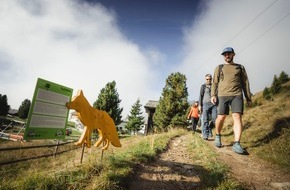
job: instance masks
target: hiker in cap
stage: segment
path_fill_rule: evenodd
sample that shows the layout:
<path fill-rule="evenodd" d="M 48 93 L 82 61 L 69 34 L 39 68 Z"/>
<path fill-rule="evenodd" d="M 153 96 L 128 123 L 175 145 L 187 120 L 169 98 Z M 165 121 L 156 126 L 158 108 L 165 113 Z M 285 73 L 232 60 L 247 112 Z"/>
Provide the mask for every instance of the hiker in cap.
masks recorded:
<path fill-rule="evenodd" d="M 202 132 L 202 137 L 204 140 L 208 140 L 209 137 L 213 137 L 212 132 L 213 127 L 215 126 L 215 122 L 217 115 L 217 109 L 216 105 L 211 102 L 211 91 L 212 79 L 212 75 L 210 74 L 206 74 L 205 77 L 205 83 L 201 85 L 199 99 L 199 110 L 202 116 L 201 124 Z"/>
<path fill-rule="evenodd" d="M 216 128 L 215 145 L 218 147 L 222 147 L 221 138 L 221 131 L 225 120 L 227 115 L 228 115 L 231 107 L 232 116 L 234 121 L 233 131 L 234 129 L 234 143 L 232 148 L 234 152 L 240 154 L 244 154 L 247 152 L 240 146 L 240 141 L 242 133 L 242 117 L 244 109 L 243 98 L 243 93 L 249 107 L 251 104 L 251 95 L 249 82 L 245 68 L 241 64 L 234 63 L 234 59 L 235 53 L 233 47 L 227 47 L 222 51 L 221 55 L 223 55 L 225 60 L 224 64 L 219 65 L 215 68 L 212 86 L 211 91 L 211 102 L 217 105 L 217 111 L 218 115 L 216 121 Z"/>
<path fill-rule="evenodd" d="M 191 119 L 192 123 L 192 128 L 191 128 L 194 134 L 196 130 L 196 129 L 199 119 L 198 101 L 195 101 L 192 105 L 189 113 L 187 117 L 187 119 Z"/>

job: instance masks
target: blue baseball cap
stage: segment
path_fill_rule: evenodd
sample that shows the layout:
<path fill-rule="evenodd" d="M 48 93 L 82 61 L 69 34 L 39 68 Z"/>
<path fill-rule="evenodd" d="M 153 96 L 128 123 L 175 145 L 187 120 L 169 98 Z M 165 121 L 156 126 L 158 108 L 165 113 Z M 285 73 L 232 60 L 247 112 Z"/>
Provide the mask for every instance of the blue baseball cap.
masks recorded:
<path fill-rule="evenodd" d="M 227 48 L 223 49 L 223 53 L 222 51 L 221 55 L 224 55 L 224 53 L 229 53 L 227 52 L 232 53 L 234 53 L 234 49 L 231 47 L 225 47 Z"/>

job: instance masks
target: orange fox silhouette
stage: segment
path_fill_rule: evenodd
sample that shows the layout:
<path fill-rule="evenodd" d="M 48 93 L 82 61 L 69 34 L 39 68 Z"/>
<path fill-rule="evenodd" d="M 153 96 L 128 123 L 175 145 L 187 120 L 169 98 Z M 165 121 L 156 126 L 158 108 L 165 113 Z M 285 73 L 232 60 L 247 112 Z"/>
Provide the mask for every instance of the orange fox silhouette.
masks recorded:
<path fill-rule="evenodd" d="M 114 121 L 107 112 L 93 108 L 84 96 L 82 90 L 79 90 L 76 96 L 71 101 L 66 104 L 67 108 L 73 109 L 77 112 L 77 116 L 84 126 L 84 130 L 79 140 L 74 144 L 81 145 L 85 143 L 87 147 L 91 147 L 91 142 L 90 137 L 93 130 L 96 128 L 99 134 L 99 137 L 97 141 L 94 145 L 96 147 L 100 146 L 104 142 L 103 150 L 107 150 L 110 142 L 113 146 L 117 147 L 121 147 L 121 144 L 119 140 Z"/>

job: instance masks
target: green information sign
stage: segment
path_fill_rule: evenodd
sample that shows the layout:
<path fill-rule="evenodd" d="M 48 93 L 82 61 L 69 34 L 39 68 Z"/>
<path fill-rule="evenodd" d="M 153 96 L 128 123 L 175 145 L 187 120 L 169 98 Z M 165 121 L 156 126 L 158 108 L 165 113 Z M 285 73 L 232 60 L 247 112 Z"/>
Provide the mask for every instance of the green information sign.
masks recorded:
<path fill-rule="evenodd" d="M 43 139 L 64 139 L 66 134 L 66 129 L 69 111 L 65 104 L 70 101 L 73 93 L 73 89 L 64 86 L 42 79 L 38 78 L 32 102 L 28 117 L 24 135 L 24 140 Z"/>

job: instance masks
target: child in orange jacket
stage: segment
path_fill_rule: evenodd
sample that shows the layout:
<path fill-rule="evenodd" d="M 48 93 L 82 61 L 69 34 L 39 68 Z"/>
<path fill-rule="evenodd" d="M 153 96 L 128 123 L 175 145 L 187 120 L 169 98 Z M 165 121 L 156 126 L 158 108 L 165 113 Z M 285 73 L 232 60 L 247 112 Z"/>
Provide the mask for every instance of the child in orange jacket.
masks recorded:
<path fill-rule="evenodd" d="M 189 113 L 187 117 L 189 119 L 191 119 L 192 123 L 192 128 L 191 128 L 193 131 L 194 132 L 196 131 L 196 127 L 198 123 L 199 119 L 199 114 L 198 105 L 198 101 L 195 101 L 193 105 L 192 105 Z"/>

